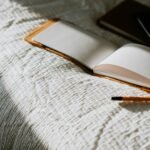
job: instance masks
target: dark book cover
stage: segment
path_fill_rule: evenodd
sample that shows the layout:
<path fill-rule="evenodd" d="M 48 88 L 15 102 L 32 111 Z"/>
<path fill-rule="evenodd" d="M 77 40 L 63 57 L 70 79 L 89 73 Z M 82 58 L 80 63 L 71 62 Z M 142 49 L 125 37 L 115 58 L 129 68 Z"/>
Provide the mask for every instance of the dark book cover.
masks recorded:
<path fill-rule="evenodd" d="M 124 36 L 131 40 L 132 40 L 138 43 L 144 44 L 150 46 L 150 37 L 144 32 L 137 19 L 139 15 L 146 15 L 150 17 L 150 7 L 144 5 L 136 1 L 130 0 L 126 0 L 111 10 L 105 15 L 101 17 L 98 21 L 98 23 L 99 25 L 111 30 L 111 31 L 115 31 L 114 32 Z M 150 22 L 150 18 L 146 17 L 149 21 Z M 150 28 L 150 23 L 149 25 Z"/>

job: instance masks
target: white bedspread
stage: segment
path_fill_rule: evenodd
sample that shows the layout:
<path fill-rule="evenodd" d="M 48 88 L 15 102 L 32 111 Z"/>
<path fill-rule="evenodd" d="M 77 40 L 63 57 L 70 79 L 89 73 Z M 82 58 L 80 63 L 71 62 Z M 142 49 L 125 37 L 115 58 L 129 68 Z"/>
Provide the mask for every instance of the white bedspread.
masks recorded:
<path fill-rule="evenodd" d="M 110 100 L 110 96 L 125 95 L 149 95 L 141 90 L 100 78 L 89 75 L 80 68 L 72 63 L 54 54 L 32 46 L 23 40 L 24 36 L 30 31 L 49 18 L 58 17 L 68 20 L 78 25 L 120 45 L 128 42 L 120 37 L 102 29 L 96 26 L 95 20 L 120 2 L 122 0 L 33 0 L 0 0 L 0 90 L 0 150 L 28 150 L 26 149 L 35 150 L 53 149 L 64 150 L 93 150 L 97 149 L 104 150 L 146 150 L 150 149 L 150 105 L 141 105 L 123 106 Z M 149 0 L 143 2 L 150 5 Z"/>

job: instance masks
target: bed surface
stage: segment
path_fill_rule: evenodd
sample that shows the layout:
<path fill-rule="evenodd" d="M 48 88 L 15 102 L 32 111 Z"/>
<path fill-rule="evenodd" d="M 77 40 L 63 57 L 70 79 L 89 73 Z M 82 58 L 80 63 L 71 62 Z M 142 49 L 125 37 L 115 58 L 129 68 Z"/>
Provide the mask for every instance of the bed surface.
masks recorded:
<path fill-rule="evenodd" d="M 123 95 L 133 95 L 145 96 L 149 94 L 141 90 L 108 80 L 90 75 L 74 64 L 54 54 L 33 46 L 23 40 L 25 35 L 37 26 L 50 18 L 57 17 L 73 22 L 79 26 L 95 33 L 119 45 L 130 42 L 120 37 L 96 26 L 95 20 L 116 5 L 122 1 L 120 0 L 60 0 L 0 0 L 0 16 L 1 20 L 0 27 L 0 113 L 0 149 L 5 150 L 9 149 L 20 150 L 28 149 L 35 150 L 53 149 L 76 150 L 97 150 L 95 149 L 106 150 L 110 149 L 117 150 L 140 150 L 150 150 L 150 105 L 139 105 L 123 106 L 110 100 L 110 96 Z M 143 3 L 150 5 L 149 1 L 143 1 Z"/>

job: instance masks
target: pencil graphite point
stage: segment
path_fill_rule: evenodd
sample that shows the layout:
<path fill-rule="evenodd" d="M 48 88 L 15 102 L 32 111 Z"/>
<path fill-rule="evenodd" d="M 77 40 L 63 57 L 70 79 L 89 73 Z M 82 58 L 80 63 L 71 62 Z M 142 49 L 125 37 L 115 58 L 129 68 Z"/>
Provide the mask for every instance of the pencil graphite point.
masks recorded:
<path fill-rule="evenodd" d="M 118 101 L 122 100 L 122 97 L 120 96 L 116 96 L 118 97 L 112 97 L 111 100 Z"/>

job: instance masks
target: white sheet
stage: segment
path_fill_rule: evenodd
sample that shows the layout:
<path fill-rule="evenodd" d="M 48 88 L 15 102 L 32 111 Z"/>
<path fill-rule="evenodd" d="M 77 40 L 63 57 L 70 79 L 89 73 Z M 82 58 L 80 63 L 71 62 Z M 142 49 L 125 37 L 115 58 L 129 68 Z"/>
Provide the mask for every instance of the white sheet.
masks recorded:
<path fill-rule="evenodd" d="M 114 44 L 107 40 L 96 35 L 86 31 L 81 28 L 78 28 L 74 25 L 68 23 L 64 21 L 59 21 L 54 24 L 43 31 L 34 37 L 33 36 L 33 40 L 42 43 L 42 44 L 59 51 L 77 60 L 92 70 L 99 62 L 103 60 L 114 52 L 117 47 L 118 46 Z"/>
<path fill-rule="evenodd" d="M 110 100 L 110 96 L 127 95 L 149 95 L 140 90 L 104 79 L 92 76 L 86 73 L 78 67 L 62 58 L 51 53 L 35 47 L 22 40 L 25 34 L 30 31 L 49 18 L 54 17 L 60 17 L 70 21 L 86 29 L 94 32 L 119 44 L 127 43 L 127 41 L 115 35 L 98 28 L 95 23 L 97 17 L 102 15 L 107 11 L 121 1 L 117 0 L 108 1 L 102 0 L 69 0 L 71 1 L 63 0 L 0 0 L 0 16 L 1 20 L 0 27 L 0 112 L 0 149 L 6 149 L 21 150 L 25 149 L 34 150 L 54 149 L 63 150 L 90 150 L 99 149 L 106 150 L 110 148 L 116 150 L 149 149 L 150 145 L 150 114 L 149 106 L 121 106 L 117 103 Z"/>

